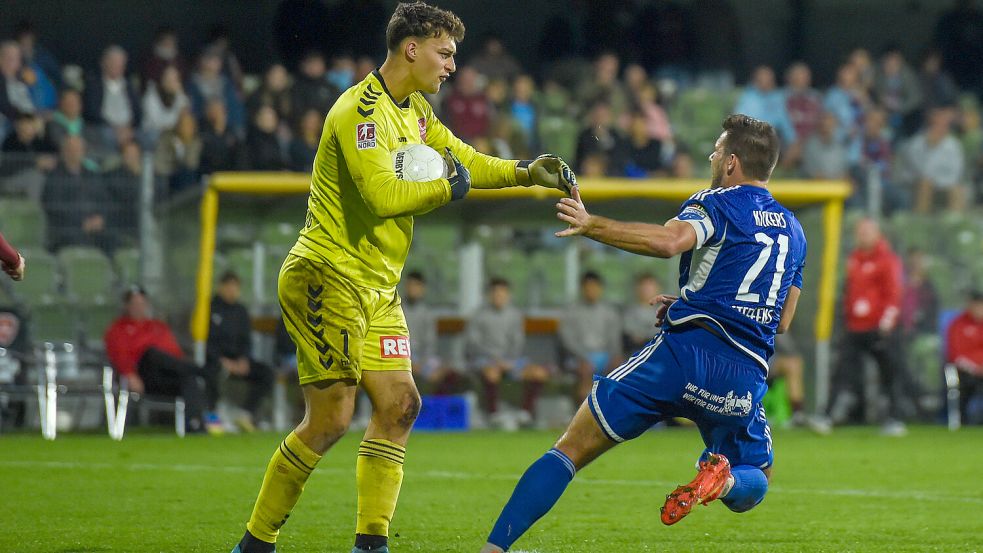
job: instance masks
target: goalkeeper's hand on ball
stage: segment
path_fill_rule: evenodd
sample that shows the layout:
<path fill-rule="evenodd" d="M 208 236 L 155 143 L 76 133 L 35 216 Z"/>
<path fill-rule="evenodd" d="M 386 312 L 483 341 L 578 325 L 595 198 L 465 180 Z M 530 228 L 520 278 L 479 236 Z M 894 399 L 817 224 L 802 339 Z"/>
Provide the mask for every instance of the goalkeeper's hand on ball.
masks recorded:
<path fill-rule="evenodd" d="M 523 186 L 530 186 L 534 185 L 558 189 L 562 191 L 569 196 L 577 185 L 576 176 L 568 164 L 559 157 L 553 154 L 543 154 L 533 160 L 523 160 L 518 162 L 516 166 L 516 177 L 517 183 Z"/>
<path fill-rule="evenodd" d="M 448 167 L 448 179 L 450 183 L 452 196 L 451 201 L 463 199 L 471 189 L 471 176 L 469 171 L 452 151 L 450 148 L 445 148 L 445 161 Z"/>

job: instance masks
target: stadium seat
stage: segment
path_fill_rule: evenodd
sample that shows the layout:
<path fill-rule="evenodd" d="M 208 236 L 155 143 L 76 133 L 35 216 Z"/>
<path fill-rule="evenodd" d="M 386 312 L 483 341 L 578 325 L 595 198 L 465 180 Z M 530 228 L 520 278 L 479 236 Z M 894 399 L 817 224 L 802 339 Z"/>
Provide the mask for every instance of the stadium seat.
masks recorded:
<path fill-rule="evenodd" d="M 255 252 L 252 247 L 243 247 L 226 251 L 225 257 L 227 264 L 225 269 L 234 271 L 239 277 L 241 281 L 241 302 L 247 306 L 252 306 L 256 304 L 258 298 L 255 297 L 253 284 L 256 274 L 254 262 Z M 215 272 L 215 279 L 220 278 L 221 273 Z"/>
<path fill-rule="evenodd" d="M 258 239 L 271 251 L 275 250 L 284 256 L 295 243 L 300 229 L 292 223 L 281 221 L 268 221 L 261 227 Z"/>
<path fill-rule="evenodd" d="M 81 318 L 81 342 L 88 350 L 99 352 L 104 351 L 104 334 L 113 321 L 119 316 L 121 307 L 116 301 L 108 303 L 88 305 L 80 314 Z"/>
<path fill-rule="evenodd" d="M 414 243 L 418 243 L 417 245 L 431 252 L 455 250 L 459 244 L 460 240 L 460 233 L 456 227 L 448 224 L 436 224 L 427 223 L 414 225 Z"/>
<path fill-rule="evenodd" d="M 436 268 L 435 273 L 434 285 L 429 286 L 429 294 L 435 303 L 446 305 L 458 305 L 460 293 L 460 256 L 455 248 L 432 252 L 431 257 Z"/>
<path fill-rule="evenodd" d="M 115 251 L 113 259 L 114 265 L 119 278 L 120 284 L 124 285 L 141 283 L 142 279 L 141 272 L 141 253 L 139 249 L 133 248 L 125 248 Z"/>
<path fill-rule="evenodd" d="M 40 342 L 69 343 L 78 343 L 79 329 L 77 316 L 79 311 L 73 308 L 71 304 L 63 300 L 56 300 L 45 303 L 36 304 L 31 307 L 29 324 L 33 339 Z"/>
<path fill-rule="evenodd" d="M 116 279 L 112 265 L 110 261 L 100 249 L 86 247 L 67 247 L 60 250 L 57 256 L 64 273 L 65 289 L 67 296 L 73 301 L 82 305 L 103 304 L 108 303 L 114 300 L 112 292 Z"/>
<path fill-rule="evenodd" d="M 581 263 L 583 270 L 591 270 L 601 275 L 605 282 L 605 291 L 604 296 L 609 303 L 623 304 L 629 296 L 632 281 L 634 277 L 631 266 L 636 256 L 619 252 L 612 249 L 607 248 L 600 250 L 591 250 Z"/>
<path fill-rule="evenodd" d="M 32 305 L 53 302 L 60 297 L 59 288 L 61 273 L 56 259 L 50 254 L 43 250 L 22 250 L 22 254 L 25 258 L 30 276 L 22 281 L 12 285 L 13 294 L 21 301 L 28 305 Z"/>
<path fill-rule="evenodd" d="M 18 249 L 41 248 L 45 246 L 46 230 L 46 221 L 44 212 L 40 203 L 26 199 L 1 199 L 0 204 L 0 230 L 6 239 Z"/>
<path fill-rule="evenodd" d="M 566 305 L 568 301 L 566 287 L 566 250 L 544 249 L 535 252 L 532 256 L 531 261 L 534 267 L 538 298 L 540 306 L 556 307 Z"/>

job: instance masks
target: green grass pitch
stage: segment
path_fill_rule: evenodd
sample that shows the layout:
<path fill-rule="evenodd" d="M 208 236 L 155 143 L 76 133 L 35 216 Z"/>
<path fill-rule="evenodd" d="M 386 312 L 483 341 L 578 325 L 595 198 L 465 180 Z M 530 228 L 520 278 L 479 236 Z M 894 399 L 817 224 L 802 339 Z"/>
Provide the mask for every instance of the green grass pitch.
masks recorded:
<path fill-rule="evenodd" d="M 514 552 L 694 552 L 698 551 L 885 552 L 983 551 L 983 480 L 980 469 L 983 427 L 954 432 L 922 426 L 903 439 L 882 438 L 874 428 L 845 429 L 825 438 L 794 431 L 775 432 L 776 464 L 772 488 L 763 504 L 748 514 L 735 515 L 719 504 L 699 508 L 673 528 L 659 523 L 659 508 L 667 491 L 692 477 L 694 461 L 702 446 L 697 433 L 689 428 L 652 432 L 611 452 L 580 473 L 556 507 L 513 547 Z M 228 552 L 241 535 L 267 462 L 281 436 L 272 434 L 178 439 L 164 434 L 130 434 L 120 444 L 98 435 L 62 435 L 53 443 L 32 435 L 0 436 L 0 552 Z M 392 552 L 477 552 L 522 471 L 551 445 L 556 432 L 474 433 L 456 434 L 416 434 L 411 438 L 402 493 L 391 534 Z M 354 466 L 358 437 L 347 436 L 323 459 L 280 537 L 280 552 L 349 552 L 354 525 Z"/>

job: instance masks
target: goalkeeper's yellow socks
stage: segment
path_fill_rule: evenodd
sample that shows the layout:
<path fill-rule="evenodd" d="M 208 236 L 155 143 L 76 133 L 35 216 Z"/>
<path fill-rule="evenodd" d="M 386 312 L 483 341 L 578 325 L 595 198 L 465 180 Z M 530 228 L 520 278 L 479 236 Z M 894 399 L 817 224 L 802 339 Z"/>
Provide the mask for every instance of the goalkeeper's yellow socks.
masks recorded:
<path fill-rule="evenodd" d="M 395 510 L 403 476 L 403 465 L 405 457 L 405 447 L 383 439 L 368 439 L 360 443 L 356 465 L 357 511 L 355 549 L 360 550 L 371 550 L 383 547 L 387 544 L 389 526 Z"/>
<path fill-rule="evenodd" d="M 267 543 L 275 543 L 281 526 L 285 523 L 304 488 L 305 484 L 321 457 L 300 440 L 301 439 L 292 431 L 283 441 L 274 453 L 267 468 L 262 486 L 246 529 L 254 537 Z"/>

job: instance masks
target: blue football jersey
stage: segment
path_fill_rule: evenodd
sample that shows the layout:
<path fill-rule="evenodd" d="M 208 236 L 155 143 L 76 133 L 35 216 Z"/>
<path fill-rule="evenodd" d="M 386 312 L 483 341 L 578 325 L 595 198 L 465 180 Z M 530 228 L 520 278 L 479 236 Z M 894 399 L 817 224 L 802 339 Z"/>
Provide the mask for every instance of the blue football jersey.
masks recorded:
<path fill-rule="evenodd" d="M 725 339 L 759 363 L 767 373 L 769 357 L 774 353 L 774 339 L 790 285 L 801 289 L 807 244 L 802 227 L 793 214 L 775 200 L 768 189 L 747 184 L 727 188 L 707 189 L 695 194 L 683 203 L 676 218 L 689 224 L 697 231 L 696 247 L 680 256 L 680 299 L 669 308 L 665 324 L 673 327 L 699 319 L 717 329 Z"/>

